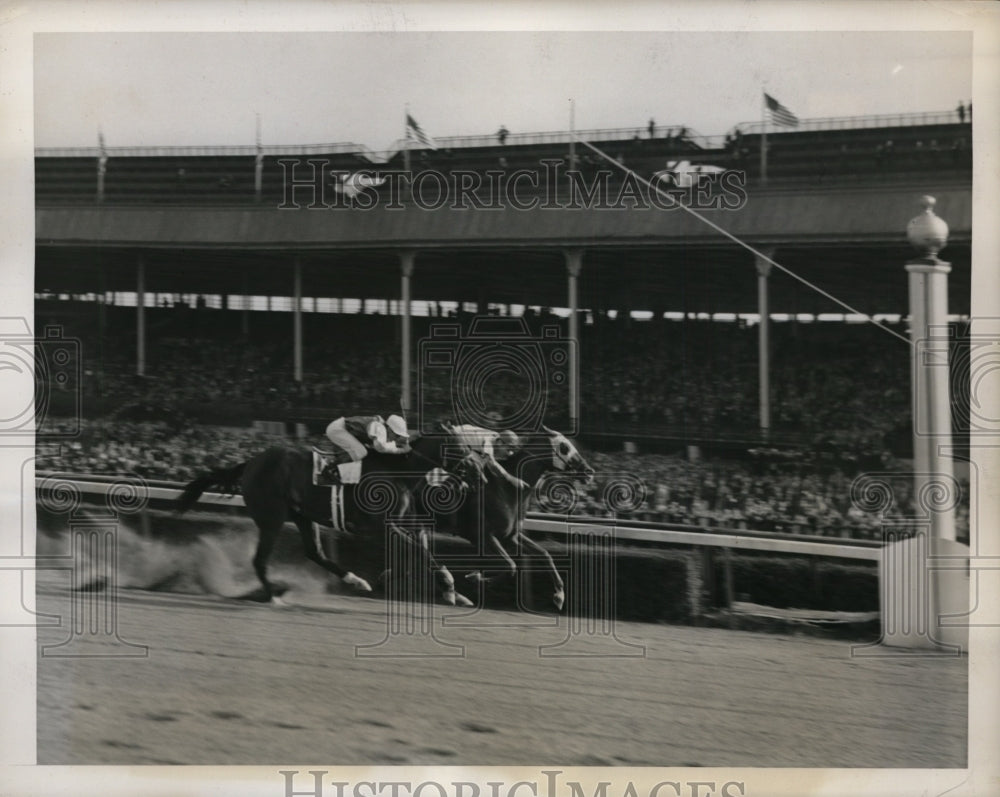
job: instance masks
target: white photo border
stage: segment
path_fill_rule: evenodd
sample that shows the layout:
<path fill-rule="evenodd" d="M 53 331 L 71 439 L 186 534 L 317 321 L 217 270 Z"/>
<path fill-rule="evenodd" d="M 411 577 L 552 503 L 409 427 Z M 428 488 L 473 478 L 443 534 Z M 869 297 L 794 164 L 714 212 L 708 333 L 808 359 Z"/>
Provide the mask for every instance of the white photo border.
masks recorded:
<path fill-rule="evenodd" d="M 0 5 L 0 178 L 8 202 L 0 215 L 0 317 L 34 317 L 33 35 L 41 32 L 241 31 L 582 30 L 728 30 L 755 31 L 838 30 L 972 31 L 974 96 L 976 102 L 972 317 L 1000 318 L 1000 182 L 997 177 L 1000 150 L 1000 7 L 993 3 L 837 2 L 806 4 L 776 2 L 586 3 L 541 2 L 337 3 L 295 2 L 141 2 L 28 2 Z M 31 629 L 0 628 L 0 649 L 5 672 L 0 730 L 0 792 L 17 796 L 33 794 L 113 795 L 141 793 L 200 794 L 204 792 L 281 797 L 286 793 L 279 769 L 309 770 L 302 763 L 284 768 L 272 761 L 258 767 L 36 767 L 35 761 L 35 640 Z M 743 782 L 745 795 L 792 795 L 987 794 L 996 790 L 997 719 L 1000 715 L 1000 597 L 995 580 L 979 580 L 980 610 L 998 626 L 970 628 L 969 686 L 970 694 L 969 770 L 929 770 L 669 769 L 669 779 L 679 781 Z M 543 780 L 539 767 L 349 767 L 336 770 L 317 764 L 345 781 L 447 779 L 473 782 Z M 0 517 L 4 534 L 20 531 L 21 467 L 33 452 L 0 447 Z M 665 769 L 561 768 L 590 791 L 601 780 L 622 784 L 632 781 L 642 795 L 664 778 Z M 973 454 L 984 478 L 1000 485 L 1000 439 Z M 1000 513 L 1000 490 L 979 494 L 981 514 L 992 525 L 972 532 L 994 536 Z"/>

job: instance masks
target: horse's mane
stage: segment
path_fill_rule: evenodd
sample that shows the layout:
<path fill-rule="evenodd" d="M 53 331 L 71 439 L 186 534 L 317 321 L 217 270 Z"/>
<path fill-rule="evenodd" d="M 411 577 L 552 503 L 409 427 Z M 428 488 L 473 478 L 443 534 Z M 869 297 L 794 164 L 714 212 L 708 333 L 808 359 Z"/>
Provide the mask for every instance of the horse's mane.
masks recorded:
<path fill-rule="evenodd" d="M 531 432 L 520 435 L 520 446 L 517 451 L 512 454 L 510 458 L 510 462 L 519 463 L 529 458 L 537 459 L 540 452 L 547 452 L 551 450 L 551 444 L 548 435 L 544 433 L 534 432 Z"/>

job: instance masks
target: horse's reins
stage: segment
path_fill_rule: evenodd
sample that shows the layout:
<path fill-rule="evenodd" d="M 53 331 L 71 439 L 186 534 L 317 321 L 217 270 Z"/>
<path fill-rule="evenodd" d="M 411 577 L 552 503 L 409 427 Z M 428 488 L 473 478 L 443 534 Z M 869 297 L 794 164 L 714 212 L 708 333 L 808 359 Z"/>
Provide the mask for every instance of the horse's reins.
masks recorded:
<path fill-rule="evenodd" d="M 414 455 L 421 460 L 428 464 L 433 468 L 442 468 L 450 473 L 452 472 L 448 468 L 444 467 L 444 463 L 439 463 L 433 460 L 429 457 L 421 453 L 411 446 L 409 454 Z M 457 478 L 465 484 L 465 480 L 460 477 Z M 451 474 L 454 476 L 457 474 Z"/>

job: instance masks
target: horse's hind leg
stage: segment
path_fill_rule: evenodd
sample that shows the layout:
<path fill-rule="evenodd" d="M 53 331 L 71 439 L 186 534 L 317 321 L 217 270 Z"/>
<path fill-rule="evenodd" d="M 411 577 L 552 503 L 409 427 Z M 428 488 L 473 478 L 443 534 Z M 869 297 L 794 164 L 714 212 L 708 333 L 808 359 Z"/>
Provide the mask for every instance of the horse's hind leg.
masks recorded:
<path fill-rule="evenodd" d="M 430 569 L 438 580 L 442 600 L 449 605 L 456 605 L 466 607 L 473 605 L 471 601 L 455 589 L 455 582 L 453 576 L 446 566 L 440 564 L 435 560 L 431 551 L 430 532 L 426 529 L 421 529 L 417 544 L 423 552 L 424 560 L 424 567 Z"/>
<path fill-rule="evenodd" d="M 296 517 L 295 522 L 299 530 L 305 549 L 306 556 L 312 561 L 342 579 L 344 583 L 349 585 L 359 592 L 371 592 L 372 588 L 367 581 L 346 570 L 336 562 L 328 558 L 323 551 L 319 536 L 319 527 L 304 517 Z"/>
<path fill-rule="evenodd" d="M 505 569 L 499 573 L 515 579 L 517 578 L 517 565 L 500 540 L 495 534 L 487 534 L 486 538 L 489 544 L 498 555 L 505 565 Z M 465 576 L 470 580 L 476 582 L 485 584 L 497 577 L 495 576 L 489 576 L 485 568 L 482 570 L 475 571 Z"/>
<path fill-rule="evenodd" d="M 284 591 L 276 588 L 267 578 L 267 563 L 273 551 L 274 546 L 283 525 L 282 521 L 262 523 L 258 520 L 257 524 L 260 531 L 257 548 L 253 560 L 253 565 L 258 578 L 263 587 L 266 601 L 274 601 Z"/>
<path fill-rule="evenodd" d="M 493 548 L 498 553 L 507 565 L 507 572 L 509 576 L 516 579 L 517 575 L 517 565 L 497 536 L 493 535 L 489 535 L 489 540 Z"/>
<path fill-rule="evenodd" d="M 564 584 L 552 558 L 548 551 L 539 544 L 522 533 L 517 535 L 516 542 L 520 543 L 521 559 L 525 557 L 527 549 L 539 554 L 545 559 L 552 577 L 554 590 L 553 601 L 559 611 L 562 609 L 565 601 Z"/>

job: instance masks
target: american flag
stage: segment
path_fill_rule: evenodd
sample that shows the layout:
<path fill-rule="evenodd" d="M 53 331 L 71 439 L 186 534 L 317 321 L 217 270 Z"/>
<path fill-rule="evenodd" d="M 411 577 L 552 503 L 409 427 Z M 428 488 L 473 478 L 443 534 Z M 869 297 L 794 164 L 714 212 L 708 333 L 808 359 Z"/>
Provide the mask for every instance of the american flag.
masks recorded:
<path fill-rule="evenodd" d="M 798 119 L 792 112 L 771 96 L 765 93 L 764 96 L 767 109 L 770 113 L 770 117 L 775 125 L 788 127 L 797 127 L 799 123 Z"/>
<path fill-rule="evenodd" d="M 425 133 L 413 117 L 407 114 L 406 118 L 407 128 L 407 139 L 412 131 L 413 136 L 420 144 L 429 149 L 437 150 L 434 140 Z"/>

